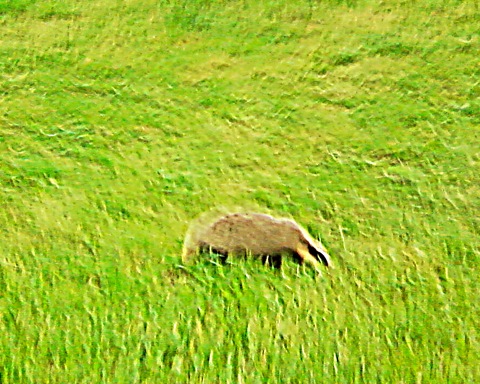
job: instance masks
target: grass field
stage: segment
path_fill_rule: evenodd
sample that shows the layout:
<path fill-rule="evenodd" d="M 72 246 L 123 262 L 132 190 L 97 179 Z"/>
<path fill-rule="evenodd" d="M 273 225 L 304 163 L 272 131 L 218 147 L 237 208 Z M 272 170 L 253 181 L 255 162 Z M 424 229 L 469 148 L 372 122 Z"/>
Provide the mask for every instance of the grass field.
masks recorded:
<path fill-rule="evenodd" d="M 308 1 L 134 0 L 2 0 L 0 10 L 0 383 L 480 383 L 480 239 L 480 5 L 477 0 Z M 214 206 L 241 206 L 294 218 L 329 248 L 335 267 L 319 276 L 290 262 L 280 274 L 251 261 L 220 267 L 206 261 L 182 267 L 180 256 L 184 234 L 192 218 Z"/>

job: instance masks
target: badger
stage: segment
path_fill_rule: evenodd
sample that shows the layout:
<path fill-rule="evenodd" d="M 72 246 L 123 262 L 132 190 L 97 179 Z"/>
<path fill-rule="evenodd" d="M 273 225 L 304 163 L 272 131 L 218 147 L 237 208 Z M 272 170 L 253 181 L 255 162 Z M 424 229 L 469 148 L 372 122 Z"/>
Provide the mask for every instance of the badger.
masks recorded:
<path fill-rule="evenodd" d="M 318 270 L 319 265 L 331 266 L 330 256 L 320 242 L 312 238 L 309 233 L 293 220 L 284 218 L 277 218 L 261 213 L 231 213 L 220 217 L 206 224 L 193 223 L 190 227 L 185 239 L 182 255 L 182 259 L 184 263 L 188 262 L 196 255 L 204 253 L 213 253 L 218 255 L 224 264 L 229 257 L 245 257 L 250 256 L 261 259 L 263 263 L 278 269 L 282 268 L 282 257 L 290 257 L 301 265 L 305 263 Z"/>

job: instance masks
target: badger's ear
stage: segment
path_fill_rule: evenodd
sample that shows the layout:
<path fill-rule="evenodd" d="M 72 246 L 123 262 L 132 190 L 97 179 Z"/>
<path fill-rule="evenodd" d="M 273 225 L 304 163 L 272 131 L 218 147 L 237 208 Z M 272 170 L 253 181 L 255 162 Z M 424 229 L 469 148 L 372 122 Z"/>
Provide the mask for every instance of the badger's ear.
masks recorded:
<path fill-rule="evenodd" d="M 331 265 L 330 257 L 326 251 L 320 247 L 316 247 L 309 243 L 308 244 L 308 249 L 309 253 L 313 256 L 319 261 L 323 263 L 327 267 Z"/>

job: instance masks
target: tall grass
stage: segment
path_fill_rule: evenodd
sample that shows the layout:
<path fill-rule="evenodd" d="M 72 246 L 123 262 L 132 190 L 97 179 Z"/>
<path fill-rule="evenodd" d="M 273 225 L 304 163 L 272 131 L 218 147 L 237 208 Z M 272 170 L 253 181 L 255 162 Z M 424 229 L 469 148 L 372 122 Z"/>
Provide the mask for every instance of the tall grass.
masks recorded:
<path fill-rule="evenodd" d="M 0 383 L 150 383 L 173 382 L 463 383 L 479 381 L 479 223 L 480 93 L 479 82 L 480 16 L 477 1 L 247 1 L 38 1 L 9 1 L 0 4 Z M 290 262 L 280 274 L 251 261 L 221 267 L 204 260 L 193 266 L 182 266 L 179 256 L 188 221 L 211 206 L 247 206 L 293 217 L 327 245 L 336 267 L 319 276 Z"/>

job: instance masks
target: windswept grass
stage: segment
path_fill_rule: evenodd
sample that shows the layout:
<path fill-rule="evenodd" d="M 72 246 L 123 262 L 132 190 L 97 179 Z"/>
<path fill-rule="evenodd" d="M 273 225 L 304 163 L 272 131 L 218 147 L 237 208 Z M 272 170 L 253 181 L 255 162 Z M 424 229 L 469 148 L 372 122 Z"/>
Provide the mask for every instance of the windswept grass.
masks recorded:
<path fill-rule="evenodd" d="M 0 383 L 201 383 L 313 382 L 318 383 L 472 383 L 480 381 L 479 283 L 480 133 L 480 12 L 477 1 L 274 1 L 97 1 L 11 0 L 0 5 Z M 182 240 L 190 219 L 211 207 L 221 205 L 257 208 L 294 218 L 328 246 L 336 267 L 320 276 L 289 263 L 281 274 L 250 262 L 221 268 L 206 261 L 187 267 L 179 265 Z"/>

